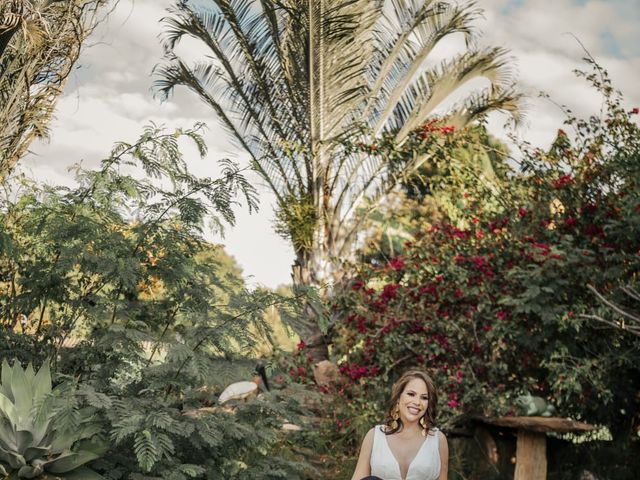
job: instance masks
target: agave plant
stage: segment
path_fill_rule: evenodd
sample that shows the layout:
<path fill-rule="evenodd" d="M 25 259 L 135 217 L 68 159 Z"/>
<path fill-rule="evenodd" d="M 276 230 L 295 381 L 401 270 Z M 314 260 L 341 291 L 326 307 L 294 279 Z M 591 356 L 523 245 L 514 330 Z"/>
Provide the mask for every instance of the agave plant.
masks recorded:
<path fill-rule="evenodd" d="M 100 430 L 93 420 L 93 411 L 86 409 L 77 409 L 73 398 L 63 386 L 52 389 L 50 368 L 46 362 L 36 374 L 31 364 L 24 370 L 16 360 L 11 368 L 5 359 L 2 364 L 0 390 L 0 473 L 8 479 L 69 479 L 96 480 L 105 478 L 82 465 L 101 456 L 106 450 L 106 444 L 95 436 Z"/>

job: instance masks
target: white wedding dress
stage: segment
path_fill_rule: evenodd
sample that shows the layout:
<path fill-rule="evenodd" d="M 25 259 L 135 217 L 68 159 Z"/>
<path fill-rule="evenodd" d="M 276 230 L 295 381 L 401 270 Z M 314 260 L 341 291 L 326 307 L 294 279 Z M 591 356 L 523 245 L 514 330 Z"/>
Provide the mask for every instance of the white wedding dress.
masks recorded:
<path fill-rule="evenodd" d="M 429 433 L 409 466 L 406 478 L 401 477 L 400 467 L 389 446 L 387 439 L 387 435 L 382 431 L 383 426 L 379 425 L 374 428 L 374 437 L 370 463 L 371 471 L 371 475 L 379 477 L 384 480 L 437 480 L 439 476 L 440 472 L 439 439 L 437 428 L 431 429 Z"/>

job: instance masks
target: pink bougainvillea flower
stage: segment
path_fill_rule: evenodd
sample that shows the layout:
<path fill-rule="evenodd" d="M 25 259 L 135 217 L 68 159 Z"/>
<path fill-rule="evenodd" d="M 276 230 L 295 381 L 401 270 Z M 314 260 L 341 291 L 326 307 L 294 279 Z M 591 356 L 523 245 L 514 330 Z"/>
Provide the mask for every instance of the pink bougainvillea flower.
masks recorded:
<path fill-rule="evenodd" d="M 567 174 L 563 175 L 553 182 L 553 187 L 556 189 L 560 189 L 572 184 L 574 182 L 574 178 L 570 174 Z"/>
<path fill-rule="evenodd" d="M 487 264 L 486 259 L 482 256 L 475 256 L 470 259 L 473 264 L 479 269 L 483 269 Z"/>
<path fill-rule="evenodd" d="M 389 261 L 388 264 L 389 267 L 396 271 L 398 271 L 402 270 L 405 266 L 405 261 L 403 257 L 399 256 Z"/>
<path fill-rule="evenodd" d="M 366 318 L 359 316 L 356 322 L 356 326 L 357 330 L 361 333 L 367 333 L 368 329 L 366 325 L 365 324 L 365 319 Z"/>
<path fill-rule="evenodd" d="M 386 284 L 384 287 L 382 292 L 380 296 L 380 299 L 384 301 L 388 301 L 396 298 L 398 289 L 399 289 L 401 285 L 392 283 L 390 284 Z"/>
<path fill-rule="evenodd" d="M 457 408 L 461 405 L 460 404 L 458 400 L 458 392 L 450 392 L 448 396 L 448 400 L 447 405 L 451 408 Z"/>
<path fill-rule="evenodd" d="M 451 408 L 458 408 L 460 405 L 458 401 L 456 400 L 449 400 L 447 403 L 447 405 Z"/>

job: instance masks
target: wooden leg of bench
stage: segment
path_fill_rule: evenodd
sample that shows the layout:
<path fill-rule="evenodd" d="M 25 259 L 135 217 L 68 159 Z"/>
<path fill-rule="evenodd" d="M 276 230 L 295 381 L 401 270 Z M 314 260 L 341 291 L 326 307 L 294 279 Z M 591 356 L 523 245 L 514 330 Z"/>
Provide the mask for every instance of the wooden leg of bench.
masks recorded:
<path fill-rule="evenodd" d="M 547 480 L 546 438 L 546 434 L 527 431 L 520 429 L 517 436 L 516 464 L 515 471 L 514 480 Z"/>

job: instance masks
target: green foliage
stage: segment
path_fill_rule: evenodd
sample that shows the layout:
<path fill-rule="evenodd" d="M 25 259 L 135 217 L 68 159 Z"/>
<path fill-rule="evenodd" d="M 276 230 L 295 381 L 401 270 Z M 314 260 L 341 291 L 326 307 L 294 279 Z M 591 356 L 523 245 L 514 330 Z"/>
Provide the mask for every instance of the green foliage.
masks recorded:
<path fill-rule="evenodd" d="M 629 302 L 621 287 L 637 288 L 640 212 L 640 130 L 633 118 L 638 109 L 627 110 L 602 69 L 594 64 L 593 74 L 582 74 L 603 96 L 603 114 L 584 120 L 568 116 L 567 123 L 573 134 L 559 130 L 556 140 L 548 151 L 523 146 L 518 170 L 508 171 L 504 163 L 491 183 L 477 175 L 448 175 L 447 184 L 466 194 L 450 196 L 458 201 L 455 211 L 444 209 L 442 221 L 425 220 L 429 224 L 408 232 L 413 236 L 393 258 L 358 265 L 350 288 L 338 302 L 343 315 L 335 330 L 335 352 L 345 379 L 337 392 L 336 419 L 342 423 L 341 432 L 365 431 L 384 410 L 388 387 L 406 367 L 418 366 L 430 369 L 440 390 L 439 410 L 444 421 L 466 410 L 490 415 L 516 413 L 516 397 L 529 392 L 555 406 L 559 416 L 569 416 L 608 426 L 617 442 L 637 438 L 640 348 L 636 338 L 617 328 L 605 328 L 581 314 L 607 311 L 588 285 L 623 307 Z M 456 135 L 439 128 L 437 145 L 456 149 Z M 405 218 L 414 216 L 410 206 L 395 208 L 394 215 Z M 459 152 L 451 155 L 455 162 L 461 158 Z"/>
<path fill-rule="evenodd" d="M 61 479 L 81 478 L 98 480 L 104 478 L 83 465 L 98 458 L 106 452 L 108 445 L 98 434 L 100 427 L 96 420 L 96 408 L 92 406 L 80 408 L 77 392 L 67 384 L 61 384 L 53 390 L 50 369 L 46 361 L 36 374 L 30 363 L 24 371 L 17 360 L 11 368 L 4 358 L 2 365 L 0 392 L 0 473 L 18 478 L 47 478 L 51 474 Z"/>
<path fill-rule="evenodd" d="M 16 345 L 23 359 L 39 363 L 49 354 L 57 371 L 78 379 L 81 397 L 100 409 L 101 431 L 112 439 L 111 449 L 92 467 L 108 478 L 261 478 L 266 479 L 300 477 L 307 468 L 300 458 L 287 455 L 292 441 L 279 429 L 284 420 L 295 421 L 296 404 L 284 394 L 267 395 L 228 412 L 218 408 L 215 400 L 228 383 L 251 377 L 252 354 L 263 342 L 272 343 L 270 325 L 264 320 L 265 309 L 273 308 L 294 316 L 302 297 L 284 297 L 267 290 L 248 291 L 233 260 L 219 247 L 206 242 L 202 236 L 208 223 L 218 229 L 235 221 L 233 209 L 241 195 L 252 210 L 256 205 L 255 192 L 235 165 L 224 160 L 220 179 L 199 179 L 188 172 L 180 150 L 182 143 L 191 140 L 204 156 L 205 150 L 199 129 L 171 132 L 150 126 L 136 143 L 118 144 L 96 172 L 76 167 L 78 185 L 73 188 L 42 186 L 18 177 L 2 202 L 2 250 L 0 260 L 1 315 L 9 351 Z"/>
<path fill-rule="evenodd" d="M 365 227 L 367 238 L 361 253 L 365 261 L 384 263 L 402 253 L 405 243 L 415 241 L 414 233 L 424 230 L 426 226 L 447 221 L 457 226 L 463 226 L 468 220 L 468 198 L 471 189 L 475 192 L 477 204 L 482 204 L 482 211 L 486 214 L 503 212 L 507 205 L 498 194 L 503 186 L 508 186 L 511 169 L 505 161 L 507 157 L 507 148 L 490 135 L 482 123 L 458 130 L 448 123 L 448 118 L 435 118 L 410 135 L 405 143 L 398 145 L 392 137 L 385 137 L 373 145 L 359 144 L 348 144 L 347 148 L 368 152 L 385 158 L 399 178 L 401 189 L 389 195 L 388 200 L 368 217 Z M 403 174 L 406 165 L 414 162 L 418 155 L 421 159 L 412 175 Z"/>

